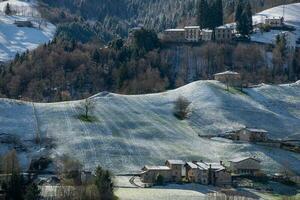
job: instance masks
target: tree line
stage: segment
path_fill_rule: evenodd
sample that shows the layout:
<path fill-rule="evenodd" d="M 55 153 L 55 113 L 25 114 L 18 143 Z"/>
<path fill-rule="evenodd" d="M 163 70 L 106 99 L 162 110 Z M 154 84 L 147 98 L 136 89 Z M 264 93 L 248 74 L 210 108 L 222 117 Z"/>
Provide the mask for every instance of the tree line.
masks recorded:
<path fill-rule="evenodd" d="M 60 180 L 59 186 L 57 188 L 54 199 L 61 200 L 71 199 L 78 200 L 82 199 L 89 200 L 114 200 L 118 198 L 114 194 L 114 180 L 113 174 L 109 171 L 104 169 L 100 166 L 96 167 L 94 175 L 91 178 L 84 180 L 80 177 L 83 170 L 83 165 L 77 160 L 65 155 L 63 155 L 59 160 L 61 163 L 56 175 Z M 4 193 L 5 200 L 42 200 L 42 194 L 41 187 L 36 184 L 34 175 L 33 177 L 31 173 L 26 174 L 22 172 L 18 157 L 16 150 L 12 150 L 0 157 L 0 173 L 1 177 L 0 182 L 0 188 Z"/>

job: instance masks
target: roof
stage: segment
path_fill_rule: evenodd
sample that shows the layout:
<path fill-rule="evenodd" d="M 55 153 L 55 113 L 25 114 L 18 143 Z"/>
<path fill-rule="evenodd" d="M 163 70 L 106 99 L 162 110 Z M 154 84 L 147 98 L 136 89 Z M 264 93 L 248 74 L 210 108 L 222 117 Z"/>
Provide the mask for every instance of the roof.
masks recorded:
<path fill-rule="evenodd" d="M 192 162 L 187 162 L 186 165 L 187 165 L 191 168 L 194 169 L 198 169 L 198 166 Z"/>
<path fill-rule="evenodd" d="M 168 160 L 165 162 L 169 162 L 171 164 L 179 165 L 183 165 L 186 163 L 182 160 Z"/>
<path fill-rule="evenodd" d="M 252 159 L 258 162 L 262 162 L 261 161 L 255 158 L 251 157 L 243 157 L 239 158 L 236 158 L 228 161 L 230 162 L 237 163 L 250 159 Z"/>
<path fill-rule="evenodd" d="M 214 31 L 210 29 L 202 29 L 202 32 L 208 32 L 212 33 Z"/>
<path fill-rule="evenodd" d="M 245 128 L 251 132 L 258 132 L 263 133 L 267 133 L 269 132 L 263 129 L 249 128 Z"/>
<path fill-rule="evenodd" d="M 186 30 L 184 29 L 166 29 L 165 32 L 183 32 Z"/>
<path fill-rule="evenodd" d="M 215 28 L 218 29 L 233 29 L 233 25 L 231 24 L 227 24 L 223 25 Z"/>
<path fill-rule="evenodd" d="M 144 168 L 150 170 L 170 170 L 170 168 L 166 166 L 151 166 L 145 165 Z"/>
<path fill-rule="evenodd" d="M 215 76 L 222 75 L 239 75 L 239 73 L 232 71 L 227 71 L 223 72 L 215 74 Z"/>
<path fill-rule="evenodd" d="M 186 26 L 183 28 L 188 29 L 200 29 L 200 26 Z"/>
<path fill-rule="evenodd" d="M 225 167 L 219 163 L 209 163 L 201 162 L 197 162 L 198 167 L 201 169 L 208 170 L 210 168 L 217 171 L 220 171 L 225 169 Z"/>

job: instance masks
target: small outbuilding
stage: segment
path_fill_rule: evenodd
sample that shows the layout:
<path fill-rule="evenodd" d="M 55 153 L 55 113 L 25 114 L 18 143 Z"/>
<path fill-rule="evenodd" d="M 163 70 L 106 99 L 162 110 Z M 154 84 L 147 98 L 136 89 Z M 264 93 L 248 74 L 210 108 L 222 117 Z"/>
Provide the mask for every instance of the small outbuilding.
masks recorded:
<path fill-rule="evenodd" d="M 214 75 L 215 80 L 216 80 L 225 84 L 226 84 L 228 90 L 229 88 L 229 86 L 234 87 L 241 87 L 241 76 L 238 72 L 230 71 L 226 71 L 224 72 L 218 73 Z"/>

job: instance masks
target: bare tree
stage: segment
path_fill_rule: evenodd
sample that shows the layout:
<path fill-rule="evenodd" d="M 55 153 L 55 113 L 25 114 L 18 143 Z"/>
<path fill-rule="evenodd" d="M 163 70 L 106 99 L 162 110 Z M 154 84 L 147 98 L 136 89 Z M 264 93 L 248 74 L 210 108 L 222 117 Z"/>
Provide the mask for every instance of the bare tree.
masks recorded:
<path fill-rule="evenodd" d="M 89 118 L 89 115 L 91 111 L 95 106 L 95 103 L 92 99 L 88 98 L 84 100 L 81 104 L 81 108 L 83 111 L 84 112 L 83 116 L 87 119 Z"/>

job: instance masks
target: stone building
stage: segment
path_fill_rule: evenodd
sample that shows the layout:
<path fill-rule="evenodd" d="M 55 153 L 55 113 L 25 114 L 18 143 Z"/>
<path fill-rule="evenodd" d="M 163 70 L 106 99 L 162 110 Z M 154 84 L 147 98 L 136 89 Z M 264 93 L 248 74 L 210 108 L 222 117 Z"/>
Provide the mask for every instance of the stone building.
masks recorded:
<path fill-rule="evenodd" d="M 200 26 L 186 26 L 185 28 L 184 26 L 185 32 L 185 37 L 186 41 L 191 42 L 199 42 L 201 39 L 201 31 Z"/>
<path fill-rule="evenodd" d="M 233 136 L 233 140 L 248 142 L 264 142 L 268 140 L 268 131 L 262 129 L 250 128 L 246 127 L 238 130 L 232 131 Z"/>
<path fill-rule="evenodd" d="M 181 181 L 183 176 L 184 176 L 184 171 L 183 173 L 185 162 L 181 160 L 167 160 L 165 163 L 165 165 L 171 169 L 172 177 L 172 181 L 175 182 L 179 182 Z"/>
<path fill-rule="evenodd" d="M 232 27 L 227 25 L 223 25 L 223 26 L 216 27 L 215 30 L 215 40 L 218 41 L 223 41 L 223 42 L 232 40 L 233 36 L 233 29 Z"/>
<path fill-rule="evenodd" d="M 172 181 L 172 173 L 171 169 L 167 166 L 149 166 L 147 165 L 142 168 L 142 173 L 140 174 L 141 180 L 142 182 L 147 183 L 155 183 L 156 181 L 157 176 L 159 175 L 163 176 L 164 180 L 164 182 L 168 182 Z"/>
<path fill-rule="evenodd" d="M 228 90 L 229 88 L 229 86 L 234 87 L 241 87 L 241 75 L 239 73 L 232 71 L 227 71 L 219 73 L 218 73 L 214 75 L 215 80 L 216 80 L 222 83 L 226 84 Z"/>
<path fill-rule="evenodd" d="M 276 28 L 284 26 L 284 18 L 282 17 L 273 17 L 269 18 L 266 18 L 265 20 L 265 24 L 271 26 L 272 28 Z"/>
<path fill-rule="evenodd" d="M 261 161 L 258 160 L 258 159 L 250 157 L 245 157 L 247 158 L 240 158 L 234 159 L 229 161 L 230 165 L 229 168 L 231 171 L 233 173 L 237 175 L 247 175 L 254 176 L 261 172 L 261 164 L 260 166 Z"/>

